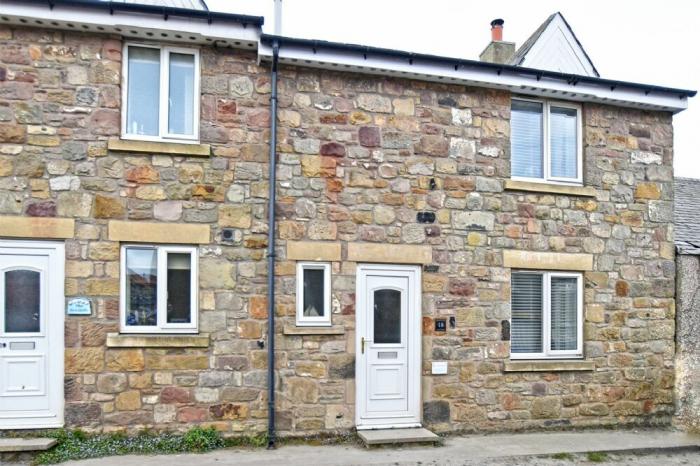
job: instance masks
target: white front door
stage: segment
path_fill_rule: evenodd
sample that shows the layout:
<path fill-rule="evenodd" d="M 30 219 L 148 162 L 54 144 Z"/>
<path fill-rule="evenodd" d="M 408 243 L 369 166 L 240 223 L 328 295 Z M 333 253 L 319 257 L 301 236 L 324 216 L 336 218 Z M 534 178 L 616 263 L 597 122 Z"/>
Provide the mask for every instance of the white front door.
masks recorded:
<path fill-rule="evenodd" d="M 59 427 L 63 425 L 63 403 L 64 269 L 64 245 L 59 243 L 19 241 L 0 241 L 0 429 L 44 428 Z"/>
<path fill-rule="evenodd" d="M 358 429 L 413 427 L 420 426 L 420 342 L 421 322 L 420 291 L 420 268 L 416 266 L 370 265 L 359 265 L 357 270 L 356 297 L 357 336 L 356 357 L 356 423 Z"/>

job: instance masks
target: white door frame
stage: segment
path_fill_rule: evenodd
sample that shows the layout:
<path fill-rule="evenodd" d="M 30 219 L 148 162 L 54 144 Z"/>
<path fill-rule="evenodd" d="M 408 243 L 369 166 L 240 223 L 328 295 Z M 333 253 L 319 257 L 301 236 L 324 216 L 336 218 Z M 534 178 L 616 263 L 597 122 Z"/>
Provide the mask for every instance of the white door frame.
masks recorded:
<path fill-rule="evenodd" d="M 412 265 L 376 264 L 358 264 L 356 275 L 356 347 L 355 382 L 356 386 L 355 403 L 355 417 L 357 430 L 370 429 L 421 427 L 421 342 L 422 328 L 421 267 Z M 366 327 L 366 321 L 368 313 L 365 308 L 366 282 L 367 272 L 386 272 L 387 277 L 396 272 L 400 272 L 402 276 L 409 275 L 408 286 L 408 365 L 407 369 L 408 377 L 408 396 L 409 410 L 412 415 L 410 419 L 403 417 L 389 423 L 374 423 L 362 419 L 362 402 L 365 396 L 363 391 L 367 389 L 365 362 L 361 349 L 363 331 Z"/>
<path fill-rule="evenodd" d="M 49 257 L 49 265 L 45 281 L 47 288 L 47 305 L 45 311 L 45 334 L 48 341 L 47 385 L 49 394 L 50 406 L 55 406 L 55 415 L 50 417 L 32 418 L 0 418 L 0 430 L 7 429 L 23 429 L 54 428 L 63 427 L 64 423 L 64 328 L 65 318 L 64 314 L 65 300 L 65 246 L 64 242 L 48 241 L 18 240 L 6 240 L 0 239 L 0 254 L 4 249 L 17 250 L 18 255 L 25 251 L 30 254 L 38 252 Z"/>

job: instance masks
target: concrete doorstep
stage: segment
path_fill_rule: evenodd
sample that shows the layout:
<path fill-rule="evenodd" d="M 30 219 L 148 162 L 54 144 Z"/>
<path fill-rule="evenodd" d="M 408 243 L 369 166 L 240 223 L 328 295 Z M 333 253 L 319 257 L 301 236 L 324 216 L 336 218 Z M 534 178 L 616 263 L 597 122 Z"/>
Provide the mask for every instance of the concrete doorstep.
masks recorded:
<path fill-rule="evenodd" d="M 0 438 L 0 453 L 28 452 L 37 451 L 42 451 L 47 450 L 57 443 L 56 439 L 52 438 Z"/>
<path fill-rule="evenodd" d="M 607 430 L 601 431 L 475 435 L 456 437 L 445 437 L 443 447 L 425 446 L 409 446 L 366 449 L 356 445 L 313 446 L 307 445 L 281 446 L 275 450 L 221 450 L 199 455 L 145 456 L 128 456 L 105 458 L 66 463 L 77 466 L 161 466 L 164 462 L 175 465 L 194 464 L 201 466 L 214 466 L 233 465 L 240 466 L 264 464 L 268 466 L 351 465 L 415 465 L 420 464 L 461 465 L 468 461 L 475 461 L 497 458 L 548 455 L 559 453 L 584 453 L 596 451 L 637 453 L 655 451 L 668 451 L 700 447 L 700 437 L 670 430 Z"/>

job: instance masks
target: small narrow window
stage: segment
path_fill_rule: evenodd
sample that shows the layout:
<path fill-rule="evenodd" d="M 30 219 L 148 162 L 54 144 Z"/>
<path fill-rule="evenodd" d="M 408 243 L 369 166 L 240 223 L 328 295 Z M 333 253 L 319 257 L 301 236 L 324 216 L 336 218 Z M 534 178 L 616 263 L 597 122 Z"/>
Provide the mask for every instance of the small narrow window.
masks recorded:
<path fill-rule="evenodd" d="M 192 247 L 168 246 L 139 246 L 122 246 L 121 301 L 121 330 L 127 333 L 162 333 L 193 332 L 197 331 L 197 288 L 196 249 Z"/>
<path fill-rule="evenodd" d="M 581 275 L 577 273 L 539 272 L 513 272 L 511 279 L 511 359 L 561 358 L 578 358 L 582 356 L 582 310 L 583 304 Z"/>
<path fill-rule="evenodd" d="M 331 326 L 330 292 L 330 264 L 324 263 L 302 262 L 297 265 L 297 300 L 296 323 L 300 326 Z"/>
<path fill-rule="evenodd" d="M 518 99 L 513 99 L 511 106 L 511 176 L 515 179 L 553 183 L 582 184 L 582 141 L 580 128 L 581 122 L 579 106 L 567 103 Z"/>
<path fill-rule="evenodd" d="M 199 58 L 198 51 L 191 49 L 145 45 L 127 44 L 124 49 L 124 101 L 126 106 L 123 118 L 122 136 L 129 139 L 195 141 L 198 137 L 199 99 Z"/>

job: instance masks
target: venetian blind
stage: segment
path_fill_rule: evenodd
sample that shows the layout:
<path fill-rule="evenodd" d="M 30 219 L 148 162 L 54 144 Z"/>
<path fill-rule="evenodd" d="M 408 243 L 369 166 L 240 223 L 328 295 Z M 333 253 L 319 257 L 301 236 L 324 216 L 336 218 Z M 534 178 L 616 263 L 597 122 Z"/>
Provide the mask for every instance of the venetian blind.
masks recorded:
<path fill-rule="evenodd" d="M 577 279 L 572 277 L 557 277 L 555 276 L 551 278 L 551 350 L 555 351 L 576 350 L 577 348 Z"/>
<path fill-rule="evenodd" d="M 530 273 L 513 273 L 511 283 L 511 353 L 539 353 L 543 352 L 542 343 L 543 305 L 542 294 L 542 275 Z"/>
<path fill-rule="evenodd" d="M 513 100 L 511 112 L 511 168 L 512 176 L 535 178 L 543 178 L 543 104 L 535 102 Z"/>
<path fill-rule="evenodd" d="M 576 179 L 578 177 L 577 150 L 577 112 L 575 109 L 552 107 L 550 109 L 550 125 L 549 129 L 550 151 L 550 169 L 552 177 Z"/>

